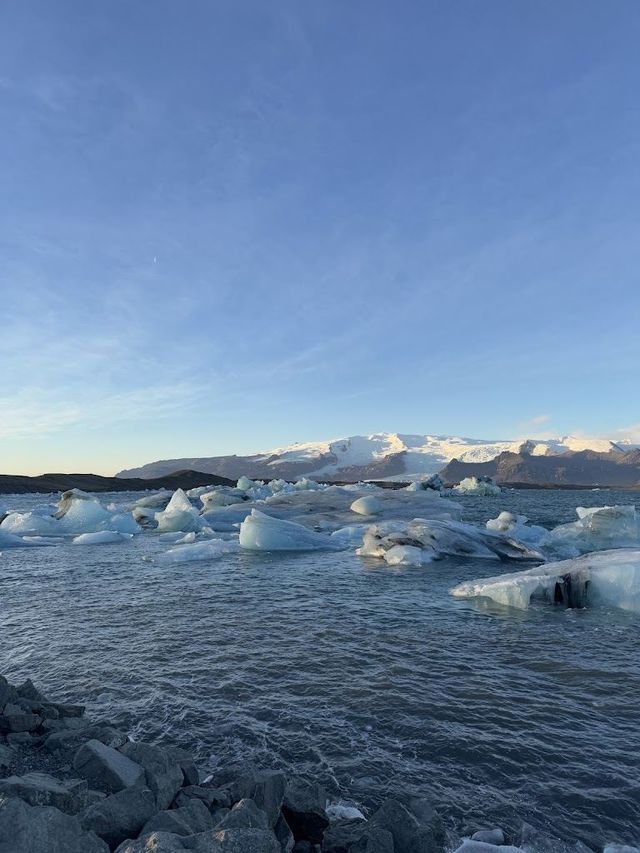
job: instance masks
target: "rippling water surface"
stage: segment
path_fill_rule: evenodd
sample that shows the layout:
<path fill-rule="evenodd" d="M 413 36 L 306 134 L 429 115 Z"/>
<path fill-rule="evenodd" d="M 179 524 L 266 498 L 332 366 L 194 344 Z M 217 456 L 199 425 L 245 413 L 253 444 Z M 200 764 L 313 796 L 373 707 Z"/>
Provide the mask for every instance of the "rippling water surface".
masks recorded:
<path fill-rule="evenodd" d="M 565 611 L 541 605 L 526 612 L 452 599 L 447 591 L 458 582 L 518 568 L 490 561 L 444 560 L 422 568 L 394 568 L 347 553 L 230 555 L 218 561 L 164 566 L 153 559 L 168 546 L 149 533 L 124 544 L 84 547 L 65 544 L 51 548 L 5 551 L 0 558 L 0 671 L 14 680 L 30 676 L 53 695 L 87 702 L 93 715 L 104 714 L 139 737 L 180 742 L 214 767 L 246 760 L 262 765 L 277 765 L 323 780 L 332 791 L 370 807 L 390 793 L 432 796 L 452 828 L 498 823 L 515 829 L 523 819 L 565 838 L 581 839 L 595 847 L 606 840 L 637 841 L 640 812 L 640 619 L 615 610 Z M 630 493 L 511 491 L 497 498 L 463 497 L 467 520 L 483 523 L 502 509 L 527 513 L 531 521 L 549 526 L 575 519 L 575 506 L 635 501 Z M 26 510 L 41 497 L 2 498 L 6 505 Z"/>

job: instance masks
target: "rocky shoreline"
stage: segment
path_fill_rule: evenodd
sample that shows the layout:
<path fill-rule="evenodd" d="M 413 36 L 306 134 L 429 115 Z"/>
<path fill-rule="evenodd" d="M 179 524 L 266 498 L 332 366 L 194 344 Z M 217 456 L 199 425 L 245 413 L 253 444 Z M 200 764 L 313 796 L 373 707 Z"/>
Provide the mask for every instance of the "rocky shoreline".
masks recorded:
<path fill-rule="evenodd" d="M 89 720 L 83 706 L 56 702 L 45 697 L 29 680 L 15 687 L 0 675 L 0 853 L 199 853 L 444 853 L 446 841 L 443 821 L 428 800 L 387 800 L 367 819 L 355 808 L 328 806 L 326 793 L 321 786 L 302 779 L 288 778 L 278 769 L 233 768 L 204 777 L 191 756 L 181 749 L 136 742 L 107 722 Z M 456 848 L 461 853 L 554 853 L 561 850 L 589 853 L 589 849 L 580 843 L 570 847 L 525 825 L 521 839 L 509 841 L 500 828 L 478 830 Z M 604 853 L 633 853 L 634 848 L 612 845 Z"/>

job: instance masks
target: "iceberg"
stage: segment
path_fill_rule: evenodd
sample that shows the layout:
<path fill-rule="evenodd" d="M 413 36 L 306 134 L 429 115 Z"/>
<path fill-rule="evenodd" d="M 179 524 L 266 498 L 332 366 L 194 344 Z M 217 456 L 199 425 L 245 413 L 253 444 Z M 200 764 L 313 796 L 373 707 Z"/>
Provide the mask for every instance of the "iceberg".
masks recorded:
<path fill-rule="evenodd" d="M 543 544 L 559 556 L 571 557 L 588 552 L 617 548 L 640 547 L 640 536 L 639 523 L 634 505 L 615 505 L 591 508 L 577 507 L 578 521 L 558 526 L 546 534 Z"/>
<path fill-rule="evenodd" d="M 208 491 L 200 495 L 200 500 L 203 505 L 204 511 L 214 508 L 224 506 L 229 506 L 241 503 L 246 499 L 245 493 L 241 490 L 222 487 L 220 488 Z"/>
<path fill-rule="evenodd" d="M 458 493 L 479 495 L 486 496 L 495 496 L 501 494 L 501 489 L 492 478 L 484 476 L 477 477 L 473 476 L 464 479 L 452 490 Z"/>
<path fill-rule="evenodd" d="M 369 516 L 379 514 L 384 509 L 382 504 L 373 494 L 356 499 L 350 506 L 350 510 L 358 514 Z"/>
<path fill-rule="evenodd" d="M 97 531 L 99 532 L 87 533 L 76 536 L 72 541 L 73 545 L 90 545 L 118 543 L 131 540 L 134 534 L 126 534 L 115 531 Z"/>
<path fill-rule="evenodd" d="M 173 494 L 165 510 L 154 514 L 157 522 L 157 527 L 160 532 L 197 531 L 202 528 L 203 523 L 197 511 L 191 503 L 183 490 L 179 488 Z"/>
<path fill-rule="evenodd" d="M 386 563 L 393 566 L 398 565 L 419 567 L 432 561 L 437 556 L 435 552 L 431 550 L 409 545 L 394 545 L 390 549 L 386 550 L 383 556 Z"/>
<path fill-rule="evenodd" d="M 300 524 L 293 522 L 273 517 L 257 510 L 253 509 L 240 526 L 240 546 L 245 549 L 260 551 L 296 551 L 325 549 L 332 550 L 341 550 L 345 547 L 340 541 L 336 541 L 324 534 L 318 533 Z"/>
<path fill-rule="evenodd" d="M 423 491 L 432 491 L 441 492 L 444 488 L 444 483 L 439 474 L 434 474 L 423 480 L 416 480 L 405 487 L 405 490 L 410 492 Z"/>
<path fill-rule="evenodd" d="M 499 533 L 508 534 L 522 542 L 529 544 L 539 545 L 545 540 L 549 533 L 547 529 L 540 526 L 527 524 L 528 520 L 526 516 L 522 515 L 516 515 L 507 511 L 501 511 L 496 519 L 491 519 L 485 524 L 488 531 Z"/>
<path fill-rule="evenodd" d="M 135 501 L 134 507 L 151 508 L 165 507 L 171 498 L 173 493 L 169 490 L 162 490 L 146 496 Z"/>
<path fill-rule="evenodd" d="M 525 571 L 465 582 L 453 588 L 450 592 L 455 598 L 488 598 L 500 604 L 526 610 L 532 601 L 541 600 L 567 607 L 579 607 L 605 605 L 640 613 L 640 549 L 614 549 L 584 555 L 576 558 L 548 564 Z"/>
<path fill-rule="evenodd" d="M 0 528 L 6 532 L 46 536 L 64 536 L 110 530 L 128 534 L 140 533 L 140 529 L 131 513 L 113 513 L 103 506 L 97 498 L 78 489 L 73 489 L 63 493 L 54 515 L 42 515 L 36 510 L 26 513 L 10 513 L 3 521 Z"/>
<path fill-rule="evenodd" d="M 171 549 L 160 556 L 161 562 L 176 563 L 182 563 L 217 559 L 226 554 L 237 552 L 239 547 L 238 542 L 218 539 L 214 539 L 192 544 L 184 544 Z"/>
<path fill-rule="evenodd" d="M 44 539 L 40 537 L 22 537 L 12 533 L 8 533 L 0 531 L 0 550 L 11 548 L 34 547 L 44 546 L 54 544 L 52 541 Z"/>

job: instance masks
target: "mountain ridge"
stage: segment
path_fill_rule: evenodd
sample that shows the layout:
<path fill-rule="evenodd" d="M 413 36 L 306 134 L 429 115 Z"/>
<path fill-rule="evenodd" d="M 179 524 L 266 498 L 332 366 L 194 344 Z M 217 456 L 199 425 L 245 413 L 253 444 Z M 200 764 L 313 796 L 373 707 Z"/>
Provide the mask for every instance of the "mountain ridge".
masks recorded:
<path fill-rule="evenodd" d="M 480 464 L 491 461 L 504 452 L 515 453 L 522 451 L 531 456 L 555 456 L 570 452 L 590 451 L 621 456 L 637 446 L 629 442 L 571 436 L 542 439 L 487 440 L 452 436 L 393 433 L 375 433 L 367 436 L 356 436 L 328 441 L 297 443 L 259 453 L 244 455 L 233 454 L 207 457 L 188 457 L 160 460 L 119 472 L 116 477 L 152 478 L 165 476 L 177 469 L 193 470 L 233 479 L 243 475 L 261 479 L 296 479 L 303 476 L 347 480 L 397 478 L 414 478 L 439 472 L 454 459 L 465 463 Z"/>

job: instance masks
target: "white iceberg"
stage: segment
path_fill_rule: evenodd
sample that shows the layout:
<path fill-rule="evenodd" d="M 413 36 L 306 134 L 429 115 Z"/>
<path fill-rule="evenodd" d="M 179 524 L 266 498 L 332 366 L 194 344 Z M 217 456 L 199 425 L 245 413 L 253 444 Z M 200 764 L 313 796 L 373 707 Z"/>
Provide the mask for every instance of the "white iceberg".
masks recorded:
<path fill-rule="evenodd" d="M 63 493 L 54 515 L 42 515 L 36 510 L 26 513 L 10 513 L 3 521 L 0 527 L 3 531 L 20 534 L 27 534 L 43 536 L 63 536 L 109 530 L 113 530 L 122 533 L 135 534 L 141 532 L 131 513 L 114 513 L 103 506 L 97 498 L 78 489 L 73 489 Z"/>
<path fill-rule="evenodd" d="M 0 530 L 0 550 L 11 548 L 36 547 L 54 544 L 52 541 L 41 537 L 22 537 L 12 533 L 7 533 Z"/>
<path fill-rule="evenodd" d="M 376 496 L 370 495 L 356 499 L 350 506 L 351 511 L 361 515 L 369 516 L 378 514 L 383 511 L 383 506 L 380 500 Z"/>
<path fill-rule="evenodd" d="M 154 515 L 157 522 L 157 527 L 160 532 L 175 532 L 180 531 L 187 532 L 201 530 L 203 523 L 198 513 L 189 500 L 183 490 L 179 488 L 173 494 L 165 510 Z"/>
<path fill-rule="evenodd" d="M 460 584 L 450 591 L 454 597 L 463 598 L 484 597 L 504 605 L 526 610 L 532 601 L 541 600 L 569 607 L 582 607 L 602 604 L 640 613 L 640 549 L 615 549 L 585 555 L 576 558 L 548 564 L 525 571 L 470 581 Z"/>
<path fill-rule="evenodd" d="M 463 479 L 452 491 L 459 493 L 487 496 L 495 496 L 501 494 L 501 489 L 492 478 L 483 476 L 478 477 L 472 476 Z"/>
<path fill-rule="evenodd" d="M 395 545 L 384 552 L 384 559 L 386 563 L 393 566 L 397 565 L 418 567 L 431 562 L 437 557 L 436 553 L 432 550 L 409 545 Z"/>
<path fill-rule="evenodd" d="M 639 523 L 634 505 L 615 505 L 590 508 L 576 507 L 578 521 L 559 526 L 548 532 L 543 544 L 551 551 L 561 556 L 576 556 L 583 553 L 614 548 L 640 547 L 640 536 Z"/>
<path fill-rule="evenodd" d="M 125 541 L 129 541 L 133 538 L 133 534 L 125 534 L 115 531 L 108 530 L 82 534 L 75 537 L 73 540 L 73 545 L 90 545 L 105 544 L 120 543 Z"/>
<path fill-rule="evenodd" d="M 214 539 L 192 544 L 184 544 L 169 550 L 160 557 L 162 562 L 175 563 L 182 563 L 217 559 L 226 554 L 237 552 L 239 547 L 238 542 L 218 539 Z"/>
<path fill-rule="evenodd" d="M 367 528 L 367 523 L 362 524 L 345 526 L 334 531 L 330 534 L 332 539 L 340 543 L 346 547 L 354 547 L 362 544 L 363 538 Z"/>
<path fill-rule="evenodd" d="M 416 480 L 405 487 L 405 490 L 410 492 L 429 491 L 441 492 L 444 488 L 444 483 L 439 474 L 434 474 L 427 478 L 422 480 Z"/>
<path fill-rule="evenodd" d="M 332 550 L 341 550 L 345 546 L 328 536 L 311 530 L 303 525 L 273 517 L 257 510 L 253 509 L 251 513 L 241 524 L 239 541 L 242 548 L 250 550 L 263 551 L 296 551 L 325 549 Z"/>
<path fill-rule="evenodd" d="M 487 530 L 497 533 L 507 534 L 522 542 L 534 545 L 540 545 L 547 537 L 549 532 L 546 528 L 535 525 L 529 525 L 527 517 L 523 515 L 516 515 L 507 511 L 503 511 L 494 519 L 490 519 L 486 524 Z"/>
<path fill-rule="evenodd" d="M 214 508 L 224 506 L 229 506 L 241 503 L 245 500 L 245 493 L 241 490 L 223 487 L 208 491 L 200 495 L 201 502 L 205 511 Z"/>
<path fill-rule="evenodd" d="M 152 508 L 165 507 L 171 498 L 173 493 L 169 490 L 162 490 L 145 496 L 135 501 L 134 507 Z"/>

